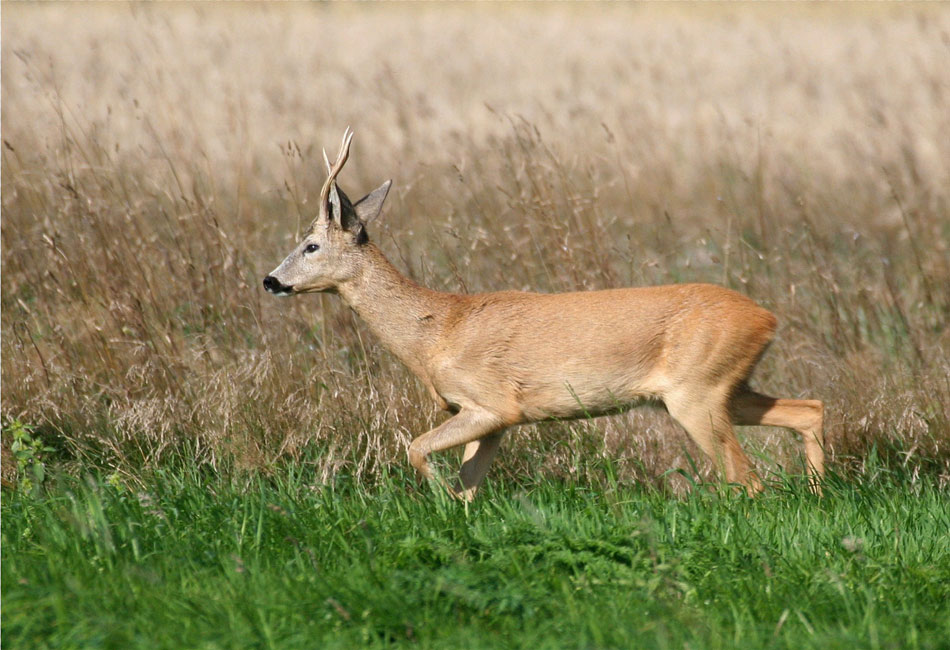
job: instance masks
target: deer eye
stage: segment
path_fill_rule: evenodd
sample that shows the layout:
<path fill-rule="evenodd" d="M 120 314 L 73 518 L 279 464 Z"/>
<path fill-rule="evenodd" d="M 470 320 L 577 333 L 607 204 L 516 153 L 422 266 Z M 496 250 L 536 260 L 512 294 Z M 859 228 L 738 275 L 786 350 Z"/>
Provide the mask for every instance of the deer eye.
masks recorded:
<path fill-rule="evenodd" d="M 319 249 L 319 245 L 314 243 L 307 245 L 304 250 L 305 253 L 311 253 L 315 252 Z"/>

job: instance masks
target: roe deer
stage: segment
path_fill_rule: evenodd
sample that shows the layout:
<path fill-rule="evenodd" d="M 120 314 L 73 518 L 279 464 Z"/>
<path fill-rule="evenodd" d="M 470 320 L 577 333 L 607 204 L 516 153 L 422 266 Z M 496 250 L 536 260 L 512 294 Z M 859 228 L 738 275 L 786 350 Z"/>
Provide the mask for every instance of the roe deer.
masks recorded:
<path fill-rule="evenodd" d="M 442 425 L 415 438 L 409 448 L 409 461 L 424 477 L 433 478 L 428 454 L 465 444 L 459 488 L 452 493 L 467 500 L 473 497 L 499 447 L 505 429 L 517 424 L 555 418 L 566 419 L 609 413 L 642 401 L 660 401 L 731 483 L 741 483 L 751 495 L 763 488 L 733 431 L 733 425 L 765 425 L 795 429 L 803 438 L 811 488 L 819 494 L 824 465 L 821 401 L 773 398 L 751 391 L 746 382 L 773 335 L 777 318 L 743 295 L 715 285 L 693 284 L 553 294 L 507 291 L 463 296 L 430 290 L 403 276 L 368 239 L 365 224 L 379 214 L 392 181 L 388 181 L 354 204 L 337 186 L 336 179 L 347 160 L 352 134 L 346 130 L 339 153 L 322 188 L 318 213 L 301 242 L 263 282 L 267 291 L 277 295 L 317 292 L 337 292 L 391 352 L 418 376 L 441 407 L 453 413 Z"/>

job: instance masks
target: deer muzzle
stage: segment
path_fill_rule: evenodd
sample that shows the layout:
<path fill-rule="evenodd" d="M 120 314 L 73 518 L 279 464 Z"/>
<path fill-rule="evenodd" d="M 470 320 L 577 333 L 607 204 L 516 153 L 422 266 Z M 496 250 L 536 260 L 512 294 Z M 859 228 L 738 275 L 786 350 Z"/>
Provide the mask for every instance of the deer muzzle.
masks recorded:
<path fill-rule="evenodd" d="M 289 285 L 284 285 L 276 277 L 269 275 L 263 279 L 263 285 L 266 290 L 271 293 L 278 296 L 290 296 L 293 292 L 293 287 Z"/>

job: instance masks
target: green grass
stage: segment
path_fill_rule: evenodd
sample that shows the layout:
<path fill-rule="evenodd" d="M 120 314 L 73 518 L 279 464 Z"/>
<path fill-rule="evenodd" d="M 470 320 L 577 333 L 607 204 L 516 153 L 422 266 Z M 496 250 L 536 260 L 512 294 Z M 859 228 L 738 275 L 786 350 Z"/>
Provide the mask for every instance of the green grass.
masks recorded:
<path fill-rule="evenodd" d="M 157 471 L 139 491 L 95 478 L 49 477 L 41 495 L 6 494 L 2 504 L 3 647 L 15 648 L 74 647 L 168 648 L 416 646 L 461 648 L 720 647 L 949 647 L 950 636 L 950 499 L 926 481 L 880 471 L 852 483 L 832 478 L 823 499 L 816 498 L 793 482 L 752 500 L 699 490 L 681 499 L 636 486 L 587 487 L 538 478 L 513 484 L 492 484 L 467 508 L 403 474 L 389 477 L 373 490 L 341 478 L 332 486 L 312 488 L 300 466 L 284 466 L 270 476 L 237 480 L 189 469 Z"/>

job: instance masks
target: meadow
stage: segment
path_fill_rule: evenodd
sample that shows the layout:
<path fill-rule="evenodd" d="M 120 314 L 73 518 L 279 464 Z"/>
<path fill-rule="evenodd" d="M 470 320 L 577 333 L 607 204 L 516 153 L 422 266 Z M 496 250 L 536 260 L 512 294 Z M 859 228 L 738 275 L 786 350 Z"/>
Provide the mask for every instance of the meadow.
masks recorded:
<path fill-rule="evenodd" d="M 508 6 L 2 5 L 2 271 L 3 647 L 270 647 L 398 643 L 482 647 L 518 631 L 509 645 L 601 647 L 890 646 L 946 647 L 950 405 L 950 12 L 939 6 L 716 7 Z M 341 185 L 353 197 L 394 179 L 385 212 L 368 233 L 400 269 L 429 288 L 460 292 L 519 289 L 547 292 L 700 281 L 736 288 L 777 314 L 780 331 L 752 381 L 766 393 L 825 400 L 829 489 L 823 501 L 802 493 L 800 445 L 788 432 L 755 428 L 739 432 L 759 471 L 776 486 L 756 502 L 710 493 L 711 467 L 664 412 L 642 408 L 617 417 L 524 426 L 508 434 L 482 497 L 467 509 L 417 485 L 407 471 L 407 442 L 444 419 L 425 391 L 333 295 L 276 301 L 259 286 L 313 216 L 324 174 L 321 147 L 333 151 L 347 124 L 357 133 Z M 459 459 L 445 453 L 440 466 L 453 472 Z"/>
<path fill-rule="evenodd" d="M 19 495 L 3 503 L 3 646 L 13 648 L 334 648 L 410 646 L 442 648 L 946 648 L 950 634 L 950 511 L 944 490 L 879 467 L 861 483 L 831 482 L 820 502 L 801 485 L 787 484 L 755 500 L 698 491 L 680 500 L 656 490 L 617 483 L 597 488 L 539 475 L 521 477 L 517 485 L 493 483 L 467 508 L 436 490 L 412 490 L 412 477 L 396 469 L 372 487 L 344 480 L 314 491 L 307 468 L 298 465 L 269 480 L 257 475 L 237 484 L 187 467 L 166 468 L 142 477 L 151 490 L 137 492 L 93 478 L 58 478 L 41 500 Z"/>

